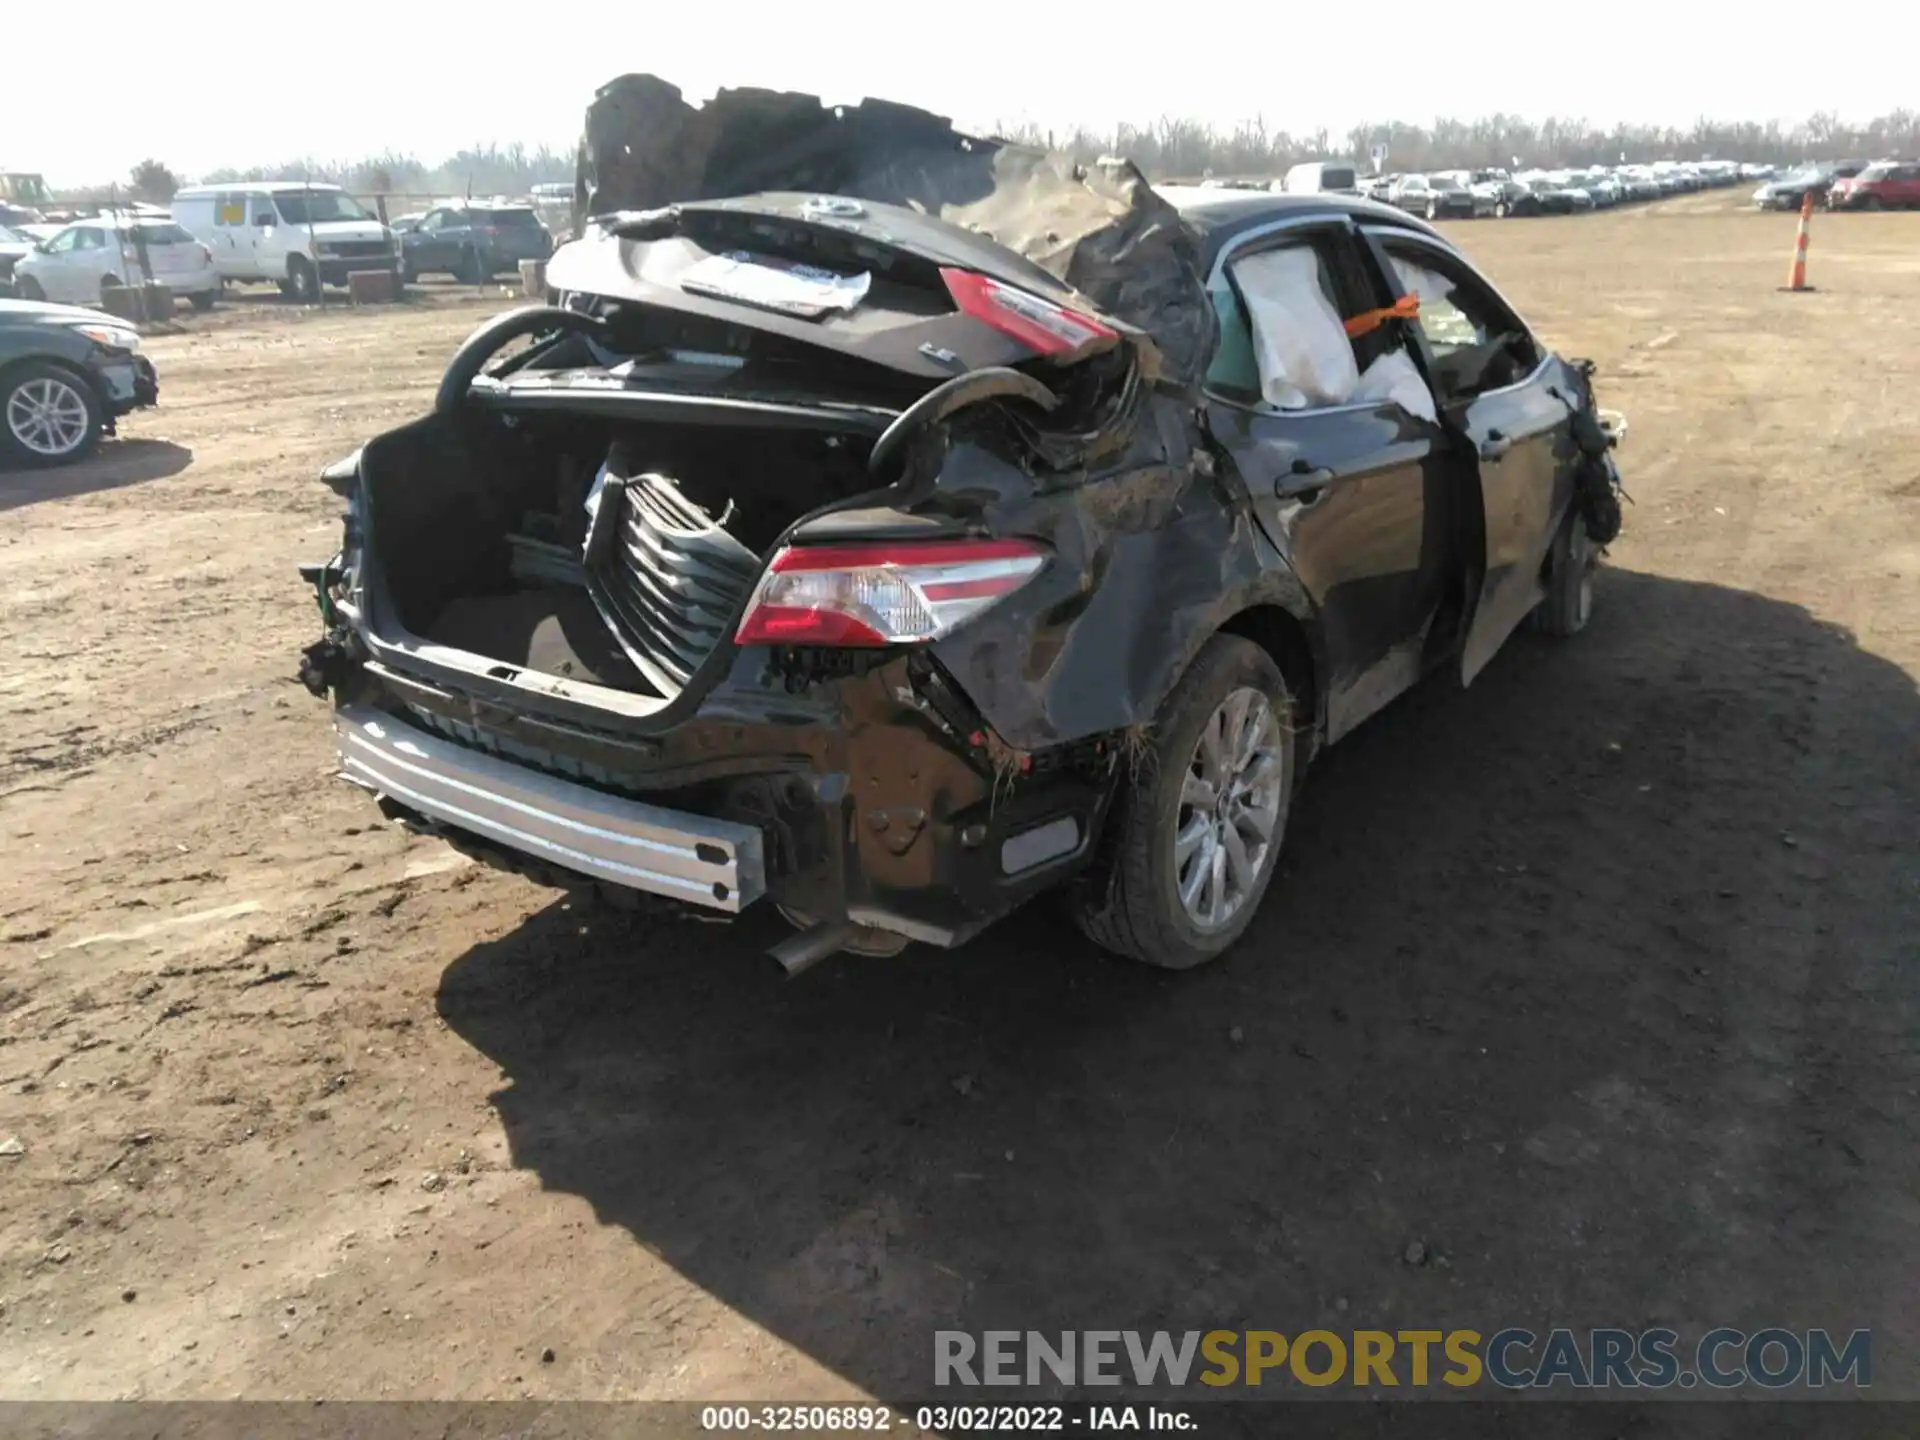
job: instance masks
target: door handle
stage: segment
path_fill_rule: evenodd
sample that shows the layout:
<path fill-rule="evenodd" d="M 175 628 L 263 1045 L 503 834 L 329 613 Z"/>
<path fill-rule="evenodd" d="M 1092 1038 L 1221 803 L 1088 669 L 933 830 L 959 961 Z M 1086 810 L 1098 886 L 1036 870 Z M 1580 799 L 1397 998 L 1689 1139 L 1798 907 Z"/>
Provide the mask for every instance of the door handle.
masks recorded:
<path fill-rule="evenodd" d="M 1490 429 L 1479 448 L 1480 458 L 1489 461 L 1498 461 L 1512 448 L 1513 441 L 1498 429 Z"/>
<path fill-rule="evenodd" d="M 1336 476 L 1330 467 L 1311 467 L 1304 462 L 1297 462 L 1292 470 L 1278 479 L 1274 486 L 1276 498 L 1296 500 L 1304 506 L 1311 506 L 1324 498 Z"/>

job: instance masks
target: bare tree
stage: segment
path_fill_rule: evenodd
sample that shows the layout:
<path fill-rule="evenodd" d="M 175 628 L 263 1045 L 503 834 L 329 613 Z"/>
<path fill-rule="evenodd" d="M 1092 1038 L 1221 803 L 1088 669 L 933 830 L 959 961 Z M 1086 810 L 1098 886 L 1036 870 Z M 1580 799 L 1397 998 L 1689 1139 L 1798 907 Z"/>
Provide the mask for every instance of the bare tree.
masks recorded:
<path fill-rule="evenodd" d="M 157 159 L 147 158 L 135 165 L 130 172 L 131 189 L 136 198 L 158 204 L 165 204 L 171 201 L 179 186 L 179 181 L 169 167 Z"/>

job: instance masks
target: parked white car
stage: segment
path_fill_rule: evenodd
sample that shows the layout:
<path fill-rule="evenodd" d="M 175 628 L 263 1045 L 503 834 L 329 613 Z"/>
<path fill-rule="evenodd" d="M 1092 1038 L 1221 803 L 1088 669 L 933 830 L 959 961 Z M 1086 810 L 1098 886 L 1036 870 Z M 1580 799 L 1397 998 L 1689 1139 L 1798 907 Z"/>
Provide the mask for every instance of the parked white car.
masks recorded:
<path fill-rule="evenodd" d="M 144 245 L 153 280 L 190 299 L 196 309 L 210 309 L 220 291 L 220 277 L 208 249 L 172 220 L 104 214 L 67 225 L 39 243 L 14 265 L 14 286 L 20 298 L 83 305 L 99 304 L 104 290 L 143 281 L 139 249 Z"/>
<path fill-rule="evenodd" d="M 343 284 L 351 270 L 399 270 L 399 252 L 391 232 L 340 187 L 300 182 L 236 182 L 224 185 L 186 187 L 174 196 L 173 219 L 210 249 L 218 272 L 229 281 L 274 281 L 286 295 L 305 301 L 317 300 L 321 284 Z"/>

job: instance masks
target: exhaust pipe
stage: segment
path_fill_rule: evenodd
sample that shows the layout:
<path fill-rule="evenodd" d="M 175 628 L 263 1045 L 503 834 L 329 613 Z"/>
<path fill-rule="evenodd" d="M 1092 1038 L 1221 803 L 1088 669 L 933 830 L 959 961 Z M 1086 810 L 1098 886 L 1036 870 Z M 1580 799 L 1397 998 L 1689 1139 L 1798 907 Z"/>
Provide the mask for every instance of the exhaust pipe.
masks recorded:
<path fill-rule="evenodd" d="M 817 923 L 782 940 L 767 951 L 782 967 L 789 978 L 795 977 L 842 949 L 851 937 L 855 928 L 850 921 L 843 921 Z"/>

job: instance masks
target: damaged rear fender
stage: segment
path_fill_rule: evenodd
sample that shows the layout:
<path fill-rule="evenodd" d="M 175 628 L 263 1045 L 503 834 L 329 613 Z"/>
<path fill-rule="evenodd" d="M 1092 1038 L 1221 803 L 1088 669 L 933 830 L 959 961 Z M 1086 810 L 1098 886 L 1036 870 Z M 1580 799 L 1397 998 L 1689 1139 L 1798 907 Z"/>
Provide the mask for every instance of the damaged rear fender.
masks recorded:
<path fill-rule="evenodd" d="M 1127 461 L 1109 473 L 1055 489 L 1036 488 L 1029 475 L 981 444 L 955 437 L 940 468 L 939 501 L 949 506 L 967 503 L 991 534 L 1040 540 L 1053 552 L 1048 568 L 1015 596 L 934 646 L 933 656 L 1005 745 L 1022 752 L 1041 751 L 1152 723 L 1207 639 L 1226 629 L 1268 647 L 1302 701 L 1300 723 L 1317 731 L 1322 723 L 1320 626 L 1313 602 L 1240 500 L 1236 501 L 1214 472 L 1211 456 L 1188 450 L 1176 403 L 1156 395 L 1150 423 L 1138 427 Z"/>

